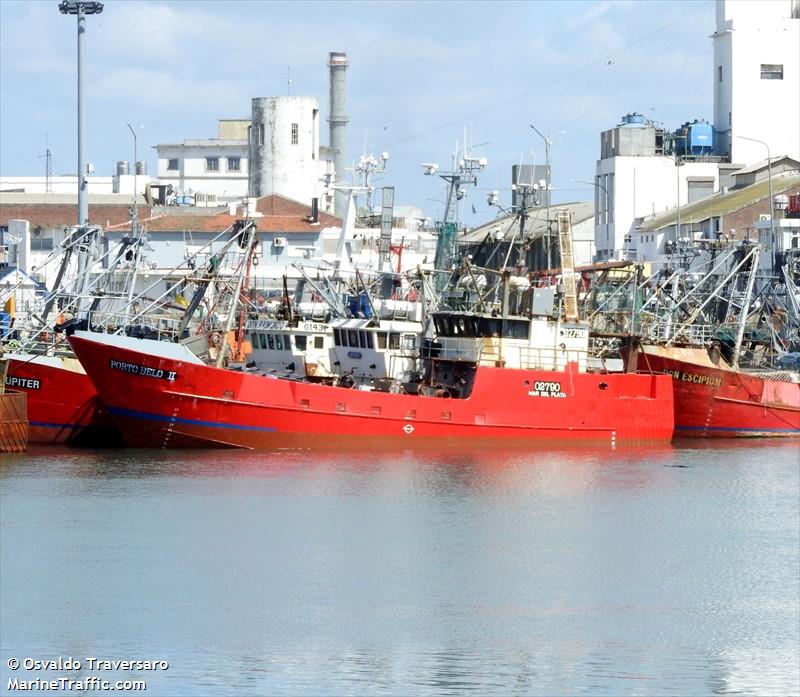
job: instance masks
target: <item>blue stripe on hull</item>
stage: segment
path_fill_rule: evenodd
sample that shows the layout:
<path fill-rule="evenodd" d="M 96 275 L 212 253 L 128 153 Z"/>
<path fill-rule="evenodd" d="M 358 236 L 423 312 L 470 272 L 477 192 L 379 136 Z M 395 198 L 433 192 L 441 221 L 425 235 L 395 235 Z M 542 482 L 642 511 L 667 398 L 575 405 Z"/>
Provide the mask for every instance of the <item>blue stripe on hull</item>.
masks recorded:
<path fill-rule="evenodd" d="M 68 429 L 76 429 L 83 428 L 83 424 L 57 423 L 45 422 L 33 421 L 29 421 L 29 426 L 43 427 L 47 428 Z"/>
<path fill-rule="evenodd" d="M 772 428 L 753 428 L 731 427 L 716 427 L 694 426 L 684 426 L 676 425 L 675 428 L 678 431 L 704 431 L 743 432 L 751 433 L 755 434 L 760 433 L 777 433 L 796 434 L 800 436 L 800 430 L 793 428 L 778 429 Z"/>
<path fill-rule="evenodd" d="M 179 424 L 202 426 L 217 428 L 223 428 L 243 430 L 274 432 L 276 429 L 267 427 L 253 426 L 235 424 L 167 416 L 134 410 L 113 407 L 109 407 L 108 410 L 112 415 L 117 416 Z"/>

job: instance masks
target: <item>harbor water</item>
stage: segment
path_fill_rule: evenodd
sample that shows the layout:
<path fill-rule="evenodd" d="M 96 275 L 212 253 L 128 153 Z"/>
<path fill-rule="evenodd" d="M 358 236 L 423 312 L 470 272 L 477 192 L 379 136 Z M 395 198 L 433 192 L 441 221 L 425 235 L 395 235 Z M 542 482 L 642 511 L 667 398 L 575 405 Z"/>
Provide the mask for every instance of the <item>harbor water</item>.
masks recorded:
<path fill-rule="evenodd" d="M 786 697 L 800 694 L 800 452 L 796 441 L 795 442 L 689 443 L 648 450 L 498 450 L 213 452 L 83 451 L 44 448 L 0 458 L 0 694 L 19 694 L 14 680 L 142 680 L 150 695 L 741 695 Z"/>

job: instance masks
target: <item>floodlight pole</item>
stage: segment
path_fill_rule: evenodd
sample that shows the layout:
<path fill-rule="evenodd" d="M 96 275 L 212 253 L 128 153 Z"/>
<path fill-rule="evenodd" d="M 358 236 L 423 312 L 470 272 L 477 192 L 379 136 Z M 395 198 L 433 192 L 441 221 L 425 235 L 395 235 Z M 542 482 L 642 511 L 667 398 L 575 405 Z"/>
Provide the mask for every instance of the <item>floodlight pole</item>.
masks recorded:
<path fill-rule="evenodd" d="M 137 134 L 129 122 L 127 125 L 133 136 L 134 144 L 134 189 L 132 215 L 132 231 L 134 235 L 136 235 L 138 226 L 138 217 L 137 213 L 138 211 L 137 200 L 138 196 L 137 177 L 137 159 L 138 155 L 137 146 Z"/>
<path fill-rule="evenodd" d="M 89 224 L 88 203 L 88 185 L 85 158 L 84 133 L 85 129 L 85 112 L 83 88 L 84 75 L 83 56 L 83 39 L 85 32 L 85 15 L 90 14 L 100 14 L 103 9 L 103 3 L 84 0 L 63 0 L 59 5 L 59 11 L 63 14 L 73 14 L 77 16 L 77 91 L 78 143 L 78 226 L 84 226 Z"/>
<path fill-rule="evenodd" d="M 547 264 L 548 269 L 552 268 L 550 231 L 550 221 L 549 217 L 550 213 L 550 150 L 551 140 L 549 136 L 545 137 L 534 125 L 530 124 L 530 128 L 534 130 L 543 140 L 545 145 L 546 165 L 546 189 L 545 193 L 547 197 L 546 202 L 546 217 L 547 221 L 546 228 Z"/>

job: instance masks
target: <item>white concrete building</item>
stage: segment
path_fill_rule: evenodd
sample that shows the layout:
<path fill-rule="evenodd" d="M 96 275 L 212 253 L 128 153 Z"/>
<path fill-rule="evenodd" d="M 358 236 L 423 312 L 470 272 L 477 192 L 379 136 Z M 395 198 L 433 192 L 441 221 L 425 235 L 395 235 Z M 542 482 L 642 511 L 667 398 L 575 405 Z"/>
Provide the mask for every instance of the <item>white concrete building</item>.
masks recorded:
<path fill-rule="evenodd" d="M 320 145 L 318 100 L 310 97 L 270 97 L 252 99 L 252 119 L 219 120 L 218 138 L 187 139 L 180 143 L 155 145 L 158 158 L 158 179 L 161 185 L 172 185 L 178 204 L 208 206 L 239 200 L 249 195 L 260 197 L 274 194 L 310 205 L 314 198 L 318 199 L 319 211 L 332 212 L 333 191 L 325 191 L 323 180 L 327 173 L 333 174 L 330 149 Z"/>
<path fill-rule="evenodd" d="M 249 150 L 248 137 L 250 120 L 219 120 L 218 138 L 188 139 L 176 144 L 159 144 L 155 146 L 158 158 L 157 175 L 161 184 L 172 185 L 180 203 L 213 203 L 217 200 L 224 201 L 239 200 L 248 194 L 248 172 Z M 182 197 L 189 196 L 191 200 Z"/>
<path fill-rule="evenodd" d="M 637 120 L 629 123 L 624 116 L 622 124 L 602 134 L 601 158 L 597 164 L 595 179 L 595 244 L 597 261 L 631 258 L 631 234 L 642 218 L 673 208 L 678 200 L 684 206 L 719 190 L 719 163 L 704 161 L 683 161 L 670 155 L 657 154 L 656 141 L 656 129 L 652 124 Z"/>
<path fill-rule="evenodd" d="M 796 159 L 800 156 L 800 0 L 716 0 L 716 30 L 712 37 L 714 49 L 714 122 L 717 153 L 735 162 L 752 163 L 767 157 L 765 144 L 744 139 L 744 137 L 765 141 L 772 157 L 787 155 Z"/>
<path fill-rule="evenodd" d="M 310 97 L 286 97 L 256 98 L 252 99 L 252 116 L 249 147 L 250 159 L 249 188 L 251 196 L 260 197 L 275 194 L 309 205 L 315 197 L 322 211 L 333 212 L 333 191 L 325 191 L 323 180 L 326 174 L 333 174 L 334 170 L 328 149 L 320 147 L 319 126 L 319 105 L 317 99 Z"/>
<path fill-rule="evenodd" d="M 70 195 L 77 196 L 77 177 L 73 175 L 61 175 L 48 178 L 39 176 L 5 176 L 0 179 L 0 192 L 13 193 Z M 147 184 L 154 184 L 158 180 L 148 175 L 139 175 L 128 174 L 111 176 L 87 176 L 88 193 L 92 195 L 125 194 L 133 196 L 134 186 L 141 197 Z"/>

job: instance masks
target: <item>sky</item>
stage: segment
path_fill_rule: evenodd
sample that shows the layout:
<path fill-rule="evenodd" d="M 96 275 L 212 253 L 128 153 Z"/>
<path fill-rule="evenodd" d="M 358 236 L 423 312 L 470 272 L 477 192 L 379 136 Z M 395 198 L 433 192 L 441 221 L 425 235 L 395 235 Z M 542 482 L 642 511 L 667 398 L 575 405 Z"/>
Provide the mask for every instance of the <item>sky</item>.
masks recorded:
<path fill-rule="evenodd" d="M 712 121 L 714 0 L 532 0 L 525 2 L 369 2 L 161 1 L 107 0 L 102 15 L 88 17 L 85 50 L 88 161 L 95 165 L 95 175 L 111 176 L 117 160 L 133 160 L 133 139 L 126 123 L 138 126 L 138 153 L 156 173 L 155 144 L 216 136 L 219 118 L 249 118 L 252 98 L 286 95 L 317 97 L 324 118 L 328 118 L 328 52 L 346 51 L 350 64 L 347 75 L 348 159 L 354 163 L 362 152 L 391 154 L 386 172 L 372 181 L 377 186 L 395 186 L 395 206 L 416 206 L 435 219 L 442 217 L 446 185 L 441 179 L 423 176 L 422 162 L 437 162 L 443 171 L 451 168 L 454 154 L 466 146 L 489 162 L 463 203 L 461 220 L 468 226 L 490 221 L 499 212 L 486 204 L 489 191 L 500 191 L 500 206 L 510 206 L 511 165 L 545 163 L 544 141 L 529 125 L 551 138 L 552 203 L 594 199 L 593 179 L 602 131 L 615 127 L 622 115 L 636 111 L 671 130 L 694 118 Z M 57 0 L 0 0 L 0 176 L 45 176 L 45 150 L 51 149 L 53 175 L 75 173 L 77 159 L 76 20 L 59 13 Z M 327 121 L 321 122 L 321 143 L 328 143 Z"/>

